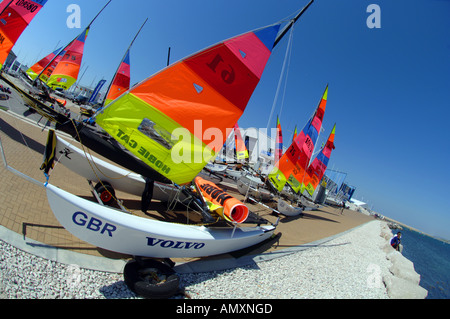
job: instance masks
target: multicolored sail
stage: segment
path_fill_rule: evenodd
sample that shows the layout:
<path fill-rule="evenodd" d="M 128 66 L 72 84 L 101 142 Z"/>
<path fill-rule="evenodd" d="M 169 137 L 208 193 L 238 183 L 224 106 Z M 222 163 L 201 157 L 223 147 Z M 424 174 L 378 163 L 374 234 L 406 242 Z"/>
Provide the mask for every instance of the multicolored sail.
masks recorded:
<path fill-rule="evenodd" d="M 90 27 L 87 27 L 83 32 L 64 49 L 64 54 L 58 64 L 57 64 L 47 82 L 47 85 L 54 89 L 57 87 L 59 87 L 65 90 L 69 88 L 76 82 L 79 72 L 81 65 L 82 60 L 85 41 Z"/>
<path fill-rule="evenodd" d="M 275 152 L 274 157 L 275 155 L 275 159 L 274 163 L 277 163 L 282 156 L 283 154 L 283 143 L 281 125 L 278 116 L 277 117 L 277 133 L 275 147 Z"/>
<path fill-rule="evenodd" d="M 236 123 L 234 127 L 235 140 L 236 154 L 237 161 L 242 162 L 249 157 L 248 151 L 242 138 L 238 124 Z"/>
<path fill-rule="evenodd" d="M 49 73 L 47 72 L 42 72 L 46 66 L 48 71 L 50 67 L 49 64 L 52 60 L 55 62 L 54 65 L 55 67 L 58 61 L 53 60 L 58 53 L 60 52 L 62 48 L 59 48 L 45 57 L 40 60 L 32 66 L 26 71 L 26 73 L 33 81 L 41 72 L 41 79 L 43 74 L 45 75 Z M 48 75 L 45 80 L 45 82 L 48 78 Z M 52 71 L 55 68 L 53 67 Z M 62 54 L 61 57 L 62 59 Z"/>
<path fill-rule="evenodd" d="M 232 128 L 242 114 L 262 74 L 270 55 L 281 24 L 277 24 L 255 31 L 246 33 L 215 45 L 171 65 L 155 75 L 145 80 L 111 103 L 96 115 L 96 123 L 139 158 L 159 173 L 178 184 L 189 183 L 218 152 L 227 138 L 227 128 Z"/>
<path fill-rule="evenodd" d="M 118 69 L 113 79 L 105 100 L 104 105 L 108 104 L 125 92 L 130 88 L 130 65 L 129 48 L 120 64 Z"/>
<path fill-rule="evenodd" d="M 301 192 L 305 190 L 312 196 L 319 183 L 323 176 L 327 167 L 331 154 L 332 150 L 335 149 L 334 141 L 336 124 L 335 124 L 331 132 L 325 145 L 317 156 L 313 161 L 307 168 L 307 173 L 303 182 Z"/>
<path fill-rule="evenodd" d="M 280 159 L 268 177 L 272 184 L 278 191 L 282 190 L 287 182 L 295 192 L 299 192 L 301 188 L 301 184 L 306 173 L 306 170 L 308 165 L 321 128 L 326 106 L 328 89 L 328 84 L 313 116 Z"/>
<path fill-rule="evenodd" d="M 66 52 L 65 50 L 61 50 L 56 57 L 53 58 L 44 70 L 41 71 L 38 75 L 39 75 L 39 79 L 45 83 L 47 83 L 54 70 L 58 64 L 64 56 Z"/>
<path fill-rule="evenodd" d="M 6 60 L 12 48 L 22 33 L 39 11 L 45 4 L 48 0 L 13 0 L 15 1 L 5 0 L 0 3 L 0 67 L 2 67 Z"/>

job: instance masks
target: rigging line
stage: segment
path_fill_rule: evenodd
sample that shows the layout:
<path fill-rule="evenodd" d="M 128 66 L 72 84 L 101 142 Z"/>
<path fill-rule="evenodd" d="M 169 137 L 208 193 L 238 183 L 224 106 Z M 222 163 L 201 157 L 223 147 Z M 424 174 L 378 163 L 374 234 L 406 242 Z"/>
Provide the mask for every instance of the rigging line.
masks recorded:
<path fill-rule="evenodd" d="M 289 43 L 291 47 L 290 46 L 289 53 L 288 62 L 285 79 L 284 88 L 282 96 L 281 107 L 280 106 L 279 117 L 281 118 L 282 109 L 283 109 L 286 92 L 288 80 L 289 71 L 290 69 L 290 65 L 292 53 L 292 48 L 293 38 L 294 28 L 292 28 L 292 30 L 290 34 L 290 38 Z"/>
<path fill-rule="evenodd" d="M 281 84 L 283 79 L 283 76 L 285 72 L 286 64 L 289 54 L 289 52 L 291 48 L 292 37 L 289 37 L 288 45 L 287 46 L 282 68 L 279 79 L 278 84 L 273 103 L 266 127 L 268 132 L 272 118 L 275 107 L 277 102 Z M 292 34 L 292 30 L 291 28 L 291 32 Z"/>

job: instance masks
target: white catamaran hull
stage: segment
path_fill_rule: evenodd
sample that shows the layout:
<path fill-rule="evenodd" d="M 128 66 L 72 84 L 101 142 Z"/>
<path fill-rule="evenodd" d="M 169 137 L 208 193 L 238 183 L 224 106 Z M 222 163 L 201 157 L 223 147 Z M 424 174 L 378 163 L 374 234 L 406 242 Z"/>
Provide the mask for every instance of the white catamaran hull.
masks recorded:
<path fill-rule="evenodd" d="M 296 216 L 300 215 L 303 211 L 303 209 L 299 207 L 294 207 L 282 199 L 280 197 L 278 200 L 278 204 L 277 208 L 280 213 L 286 216 Z"/>
<path fill-rule="evenodd" d="M 138 196 L 143 194 L 145 186 L 145 179 L 140 175 L 126 170 L 88 154 L 70 143 L 62 139 L 57 136 L 57 139 L 55 152 L 59 163 L 60 163 L 79 175 L 95 183 L 101 182 L 108 182 L 114 189 Z M 165 202 L 172 202 L 174 199 L 182 201 L 187 197 L 172 185 L 154 182 L 153 199 L 159 200 Z"/>
<path fill-rule="evenodd" d="M 189 258 L 215 255 L 243 249 L 259 243 L 271 237 L 276 227 L 272 226 L 244 227 L 239 228 L 225 227 L 211 227 L 187 225 L 158 221 L 132 215 L 83 199 L 49 184 L 46 186 L 48 200 L 53 213 L 64 228 L 80 239 L 98 247 L 116 252 L 137 256 L 160 258 Z"/>
<path fill-rule="evenodd" d="M 240 177 L 237 181 L 237 188 L 240 193 L 245 196 L 250 196 L 256 199 L 263 201 L 267 201 L 272 199 L 273 195 L 268 190 L 261 187 L 263 184 L 259 178 L 254 177 L 250 175 Z"/>

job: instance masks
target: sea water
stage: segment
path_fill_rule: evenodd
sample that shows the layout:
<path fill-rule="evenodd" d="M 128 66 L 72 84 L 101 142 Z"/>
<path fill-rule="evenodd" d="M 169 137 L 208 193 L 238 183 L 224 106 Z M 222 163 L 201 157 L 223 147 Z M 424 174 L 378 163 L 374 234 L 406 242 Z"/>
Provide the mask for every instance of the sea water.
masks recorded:
<path fill-rule="evenodd" d="M 427 299 L 450 299 L 450 244 L 444 242 L 433 238 L 415 231 L 406 229 L 401 230 L 402 234 L 401 239 L 403 247 L 402 255 L 412 262 L 413 262 L 415 270 L 421 277 L 420 282 L 420 286 L 424 288 L 428 291 Z M 394 235 L 398 230 L 393 230 Z"/>

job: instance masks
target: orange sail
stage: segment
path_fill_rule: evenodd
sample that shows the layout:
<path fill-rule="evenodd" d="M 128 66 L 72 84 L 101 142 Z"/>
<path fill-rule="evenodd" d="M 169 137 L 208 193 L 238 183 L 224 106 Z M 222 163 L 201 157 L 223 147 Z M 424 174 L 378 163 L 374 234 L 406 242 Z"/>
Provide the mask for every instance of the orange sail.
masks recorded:
<path fill-rule="evenodd" d="M 312 0 L 280 31 L 281 22 L 226 40 L 179 61 L 169 66 L 135 86 L 95 114 L 96 123 L 144 164 L 148 166 L 153 179 L 171 181 L 180 185 L 190 183 L 209 161 L 213 160 L 229 135 L 229 129 L 233 127 L 243 113 L 251 96 L 259 81 L 273 49 L 314 1 Z M 128 158 L 128 153 L 123 152 L 121 159 Z"/>
<path fill-rule="evenodd" d="M 295 192 L 300 192 L 301 184 L 306 174 L 306 170 L 309 164 L 315 144 L 321 129 L 327 101 L 328 85 L 327 86 L 312 118 L 307 123 L 303 130 L 298 135 L 288 149 L 277 163 L 273 170 L 269 175 L 269 179 L 273 185 L 278 191 L 282 190 L 287 182 Z"/>
<path fill-rule="evenodd" d="M 59 87 L 66 90 L 72 86 L 75 83 L 78 76 L 81 65 L 82 60 L 85 41 L 89 30 L 88 26 L 82 33 L 65 48 L 64 53 L 61 58 L 58 64 L 57 64 L 47 82 L 47 85 L 54 89 L 54 88 Z"/>
<path fill-rule="evenodd" d="M 96 115 L 96 123 L 139 158 L 159 173 L 178 184 L 184 184 L 190 182 L 216 154 L 223 145 L 231 127 L 235 124 L 242 114 L 261 76 L 272 51 L 273 45 L 281 24 L 276 24 L 265 28 L 238 36 L 220 43 L 171 65 L 155 75 L 145 80 L 112 102 Z M 212 136 L 204 133 L 213 127 L 215 139 L 211 142 Z"/>
<path fill-rule="evenodd" d="M 0 3 L 0 67 L 4 64 L 11 50 L 22 33 L 39 11 L 45 4 L 48 0 L 17 0 L 13 1 L 5 0 Z"/>
<path fill-rule="evenodd" d="M 302 188 L 301 193 L 305 188 L 308 193 L 312 196 L 319 183 L 323 176 L 328 165 L 332 150 L 335 149 L 334 141 L 335 137 L 335 133 L 336 123 L 331 132 L 325 145 L 317 156 L 313 161 L 308 167 L 306 176 L 302 184 Z"/>

